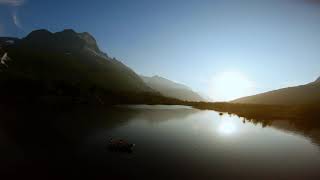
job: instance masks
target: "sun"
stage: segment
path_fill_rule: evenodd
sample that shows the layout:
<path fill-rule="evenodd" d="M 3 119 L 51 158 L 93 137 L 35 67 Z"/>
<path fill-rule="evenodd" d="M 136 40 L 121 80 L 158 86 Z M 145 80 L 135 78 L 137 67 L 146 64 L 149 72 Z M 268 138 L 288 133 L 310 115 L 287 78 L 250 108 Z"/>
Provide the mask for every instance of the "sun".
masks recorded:
<path fill-rule="evenodd" d="M 226 71 L 221 73 L 220 73 L 213 77 L 210 82 L 209 94 L 210 98 L 214 100 L 215 101 L 228 101 L 245 96 L 252 95 L 255 91 L 255 87 L 253 82 L 246 76 L 242 73 L 234 71 Z"/>

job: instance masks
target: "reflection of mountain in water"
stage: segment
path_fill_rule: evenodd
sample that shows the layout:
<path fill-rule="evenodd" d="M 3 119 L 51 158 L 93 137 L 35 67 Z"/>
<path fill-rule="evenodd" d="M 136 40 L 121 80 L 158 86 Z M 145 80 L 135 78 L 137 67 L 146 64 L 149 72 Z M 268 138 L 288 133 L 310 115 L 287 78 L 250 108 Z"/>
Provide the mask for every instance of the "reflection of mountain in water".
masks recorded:
<path fill-rule="evenodd" d="M 148 106 L 142 106 L 141 108 L 138 106 L 132 106 L 126 109 L 130 111 L 135 114 L 135 118 L 142 119 L 146 120 L 151 123 L 158 123 L 171 120 L 174 119 L 183 119 L 192 114 L 193 114 L 200 111 L 198 110 L 183 106 L 173 106 L 169 109 L 168 106 L 157 106 L 149 106 L 153 108 L 148 108 Z"/>
<path fill-rule="evenodd" d="M 59 145 L 62 141 L 66 141 L 66 143 L 75 142 L 91 130 L 97 128 L 113 128 L 125 124 L 131 119 L 135 119 L 139 118 L 153 122 L 158 122 L 167 121 L 171 119 L 182 119 L 197 111 L 199 111 L 191 108 L 183 108 L 179 107 L 172 109 L 145 109 L 122 107 L 115 107 L 111 108 L 101 107 L 91 107 L 86 106 L 70 107 L 51 107 L 47 106 L 31 107 L 18 107 L 10 108 L 10 106 L 0 107 L 2 133 L 6 133 L 4 137 L 8 136 L 17 143 L 30 144 L 32 140 L 33 144 L 39 143 L 54 146 L 56 141 Z"/>
<path fill-rule="evenodd" d="M 312 127 L 310 127 L 309 123 L 307 126 L 304 124 L 298 123 L 294 121 L 284 120 L 260 120 L 254 119 L 248 120 L 250 119 L 244 119 L 243 122 L 245 123 L 246 121 L 250 122 L 254 124 L 260 124 L 264 127 L 272 127 L 278 129 L 282 131 L 286 131 L 292 133 L 301 135 L 310 139 L 313 143 L 318 145 L 320 148 L 320 127 L 319 127 L 316 125 Z"/>
<path fill-rule="evenodd" d="M 320 147 L 320 128 L 315 128 L 311 130 L 307 131 L 304 131 L 298 128 L 294 125 L 288 121 L 280 120 L 276 121 L 273 121 L 271 125 L 271 127 L 282 130 L 282 131 L 286 131 L 291 132 L 293 133 L 302 135 L 309 138 L 313 143 L 319 145 Z"/>
<path fill-rule="evenodd" d="M 36 106 L 30 107 L 31 106 L 16 107 L 4 106 L 0 108 L 1 118 L 0 124 L 1 130 L 1 144 L 10 140 L 13 144 L 18 144 L 22 147 L 31 144 L 43 147 L 51 147 L 62 143 L 71 144 L 75 143 L 93 129 L 98 128 L 113 128 L 128 123 L 129 119 L 140 118 L 153 122 L 157 122 L 166 121 L 172 119 L 181 119 L 197 111 L 198 110 L 185 108 L 167 109 L 142 109 L 118 107 L 111 108 L 101 107 L 90 107 L 86 106 L 70 107 Z M 7 137 L 5 141 L 4 137 Z"/>
<path fill-rule="evenodd" d="M 1 172 L 9 173 L 13 168 L 18 172 L 26 172 L 30 174 L 40 174 L 38 176 L 50 174 L 44 170 L 38 173 L 38 169 L 51 169 L 57 167 L 61 170 L 70 168 L 75 169 L 86 166 L 77 153 L 79 146 L 88 135 L 100 129 L 106 130 L 126 124 L 132 119 L 143 119 L 155 123 L 166 121 L 173 119 L 182 119 L 198 110 L 182 108 L 170 109 L 144 109 L 117 107 L 112 108 L 102 107 L 90 107 L 86 106 L 70 107 L 40 106 L 27 107 L 29 106 L 18 107 L 2 106 L 0 110 L 1 117 L 0 122 L 0 148 L 0 158 L 5 160 L 0 163 Z M 86 171 L 94 170 L 89 167 Z M 25 166 L 28 162 L 31 166 Z M 69 173 L 67 172 L 58 172 L 61 173 Z"/>

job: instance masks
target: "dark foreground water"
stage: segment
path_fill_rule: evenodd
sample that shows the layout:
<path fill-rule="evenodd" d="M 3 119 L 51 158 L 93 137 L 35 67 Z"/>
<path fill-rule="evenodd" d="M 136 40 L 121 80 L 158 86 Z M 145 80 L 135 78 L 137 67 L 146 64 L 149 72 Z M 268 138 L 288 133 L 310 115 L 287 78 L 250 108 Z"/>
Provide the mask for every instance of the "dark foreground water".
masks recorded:
<path fill-rule="evenodd" d="M 0 138 L 1 152 L 0 156 L 1 160 L 0 165 L 2 177 L 18 178 L 25 177 L 31 177 L 38 179 L 86 178 L 91 179 L 320 179 L 320 151 L 319 140 L 320 134 L 317 128 L 304 132 L 284 121 L 274 121 L 270 127 L 263 127 L 258 123 L 254 124 L 237 117 L 227 115 L 219 116 L 218 112 L 198 110 L 182 106 L 123 106 L 110 109 L 81 107 L 74 108 L 26 109 L 6 109 L 2 114 Z M 107 148 L 107 141 L 111 138 L 121 138 L 136 144 L 132 153 L 125 153 L 109 152 Z"/>

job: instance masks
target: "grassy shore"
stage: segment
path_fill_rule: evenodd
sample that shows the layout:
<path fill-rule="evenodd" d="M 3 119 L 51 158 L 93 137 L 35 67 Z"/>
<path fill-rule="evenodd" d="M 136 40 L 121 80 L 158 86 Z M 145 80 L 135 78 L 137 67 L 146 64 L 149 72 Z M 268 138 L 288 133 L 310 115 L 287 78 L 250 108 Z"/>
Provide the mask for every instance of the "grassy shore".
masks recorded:
<path fill-rule="evenodd" d="M 307 128 L 320 127 L 320 104 L 296 105 L 270 105 L 248 104 L 226 103 L 225 102 L 217 103 L 210 103 L 200 102 L 198 103 L 191 103 L 194 108 L 210 110 L 213 110 L 224 113 L 234 114 L 249 120 L 258 121 L 265 125 L 270 123 L 275 120 L 288 120 L 294 124 L 300 126 Z"/>
<path fill-rule="evenodd" d="M 1 97 L 1 104 L 16 106 L 22 106 L 26 104 L 31 105 L 29 103 L 39 105 L 52 104 L 61 105 L 66 104 L 70 105 L 85 104 L 109 106 L 121 104 L 146 104 L 155 105 L 159 104 L 168 105 L 184 105 L 191 106 L 198 109 L 209 110 L 213 110 L 224 113 L 234 114 L 249 120 L 253 120 L 261 122 L 265 125 L 274 120 L 289 120 L 296 124 L 301 124 L 309 126 L 315 126 L 320 127 L 320 103 L 304 105 L 272 105 L 250 104 L 244 104 L 221 102 L 194 102 L 182 101 L 177 99 L 164 97 L 159 94 L 147 93 L 131 93 L 109 92 L 100 91 L 98 92 L 77 94 L 73 93 L 58 94 L 56 93 L 42 93 L 28 94 L 22 94 L 19 96 L 10 93 Z"/>

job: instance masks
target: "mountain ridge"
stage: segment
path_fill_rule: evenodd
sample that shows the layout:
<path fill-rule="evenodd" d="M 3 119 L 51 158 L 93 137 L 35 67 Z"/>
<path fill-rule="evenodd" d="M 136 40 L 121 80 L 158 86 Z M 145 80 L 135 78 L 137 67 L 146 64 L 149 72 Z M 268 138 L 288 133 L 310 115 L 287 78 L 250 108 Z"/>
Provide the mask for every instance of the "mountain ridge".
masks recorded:
<path fill-rule="evenodd" d="M 232 103 L 256 104 L 285 105 L 291 105 L 308 104 L 319 103 L 320 101 L 320 77 L 313 82 L 306 84 L 292 87 L 288 87 L 270 91 L 250 96 L 248 96 L 240 98 L 230 101 Z"/>
<path fill-rule="evenodd" d="M 183 84 L 178 83 L 165 78 L 157 75 L 151 77 L 145 76 L 140 75 L 140 76 L 147 85 L 153 89 L 159 92 L 164 96 L 181 100 L 188 101 L 204 101 L 204 98 L 187 86 Z"/>
<path fill-rule="evenodd" d="M 82 33 L 78 33 L 73 30 L 69 29 L 53 33 L 47 30 L 41 29 L 30 32 L 26 37 L 20 39 L 4 37 L 0 38 L 0 49 L 12 59 L 7 66 L 1 66 L 2 73 L 0 78 L 0 82 L 3 86 L 10 87 L 7 93 L 10 93 L 12 89 L 31 88 L 25 91 L 33 92 L 41 91 L 49 92 L 54 91 L 58 94 L 62 86 L 66 89 L 73 89 L 73 91 L 84 91 L 81 93 L 88 93 L 92 91 L 100 91 L 118 93 L 123 93 L 127 92 L 134 93 L 150 93 L 159 94 L 144 83 L 142 79 L 130 68 L 115 58 L 111 58 L 105 53 L 100 50 L 94 37 L 86 32 Z M 78 93 L 68 93 L 71 95 Z M 35 85 L 32 89 L 32 84 Z"/>

